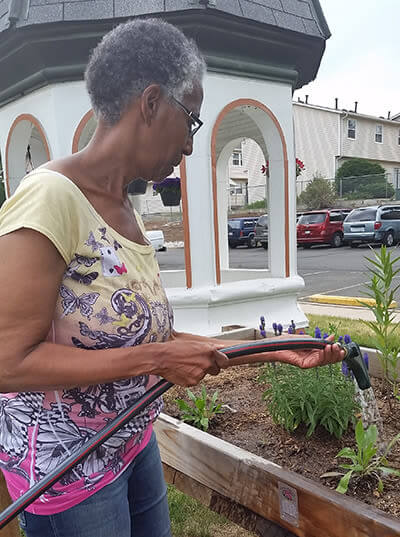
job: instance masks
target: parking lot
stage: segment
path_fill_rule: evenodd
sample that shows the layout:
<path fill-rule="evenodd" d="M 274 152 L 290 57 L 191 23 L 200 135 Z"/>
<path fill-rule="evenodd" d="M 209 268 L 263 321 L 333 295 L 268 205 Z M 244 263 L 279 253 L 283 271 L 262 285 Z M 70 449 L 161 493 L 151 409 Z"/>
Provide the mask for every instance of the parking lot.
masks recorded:
<path fill-rule="evenodd" d="M 365 284 L 369 279 L 366 269 L 367 263 L 365 258 L 373 255 L 368 246 L 364 245 L 354 249 L 348 247 L 334 248 L 327 246 L 316 246 L 307 250 L 299 247 L 297 251 L 298 259 L 298 271 L 305 281 L 305 288 L 299 298 L 304 298 L 310 295 L 318 293 L 345 296 L 362 296 L 365 289 Z M 262 248 L 250 249 L 242 246 L 229 251 L 231 268 L 265 268 L 267 264 L 267 251 Z M 184 268 L 184 252 L 182 248 L 168 250 L 157 254 L 161 270 Z M 396 256 L 400 256 L 400 248 L 390 248 Z M 400 303 L 400 290 L 394 298 Z M 373 251 L 378 251 L 379 247 L 375 246 Z M 400 276 L 395 281 L 400 284 Z"/>

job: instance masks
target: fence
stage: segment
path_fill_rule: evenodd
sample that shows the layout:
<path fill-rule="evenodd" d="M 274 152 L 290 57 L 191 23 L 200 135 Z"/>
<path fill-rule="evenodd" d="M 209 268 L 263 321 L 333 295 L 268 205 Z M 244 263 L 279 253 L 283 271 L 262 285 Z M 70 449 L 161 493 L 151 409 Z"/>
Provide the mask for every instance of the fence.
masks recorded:
<path fill-rule="evenodd" d="M 353 176 L 339 179 L 333 178 L 324 178 L 334 189 L 337 193 L 339 198 L 348 197 L 354 198 L 355 193 L 352 187 L 357 180 L 357 191 L 362 199 L 364 196 L 364 191 L 370 190 L 371 194 L 370 198 L 390 198 L 400 190 L 400 177 L 392 175 L 391 173 L 386 173 L 384 174 L 377 174 L 358 176 Z M 297 179 L 297 195 L 300 195 L 313 180 L 305 180 Z M 375 193 L 373 192 L 374 188 L 377 189 Z"/>

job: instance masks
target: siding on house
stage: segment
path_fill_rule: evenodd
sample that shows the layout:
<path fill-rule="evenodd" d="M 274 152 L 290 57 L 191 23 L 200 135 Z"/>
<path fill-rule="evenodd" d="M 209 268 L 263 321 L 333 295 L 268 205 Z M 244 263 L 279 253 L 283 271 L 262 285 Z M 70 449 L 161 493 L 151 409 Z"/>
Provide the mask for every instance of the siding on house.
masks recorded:
<path fill-rule="evenodd" d="M 305 169 L 299 177 L 299 181 L 311 181 L 314 175 L 318 173 L 327 178 L 331 178 L 335 176 L 336 168 L 336 158 L 339 154 L 339 127 L 340 115 L 339 111 L 314 108 L 295 103 L 293 103 L 296 157 L 300 159 L 305 165 Z"/>
<path fill-rule="evenodd" d="M 395 162 L 400 163 L 400 146 L 398 142 L 400 134 L 400 127 L 399 122 L 383 120 L 380 118 L 368 118 L 358 115 L 352 115 L 347 118 L 342 118 L 342 130 L 343 134 L 342 141 L 342 155 L 348 157 L 354 157 L 367 158 L 373 160 Z M 356 119 L 356 140 L 348 139 L 347 133 L 347 119 Z M 383 126 L 383 139 L 382 143 L 375 142 L 375 132 L 377 124 Z"/>

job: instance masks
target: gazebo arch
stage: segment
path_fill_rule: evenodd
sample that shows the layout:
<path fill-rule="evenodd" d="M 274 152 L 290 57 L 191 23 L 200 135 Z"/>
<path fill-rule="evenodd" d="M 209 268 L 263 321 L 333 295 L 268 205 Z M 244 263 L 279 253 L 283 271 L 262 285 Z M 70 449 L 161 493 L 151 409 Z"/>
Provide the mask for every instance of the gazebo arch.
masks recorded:
<path fill-rule="evenodd" d="M 5 159 L 5 170 L 6 168 L 5 180 L 7 196 L 10 196 L 15 190 L 21 180 L 28 171 L 37 167 L 51 159 L 50 148 L 46 134 L 39 120 L 30 114 L 21 114 L 14 120 L 9 131 L 6 144 Z"/>
<path fill-rule="evenodd" d="M 289 220 L 289 183 L 287 145 L 282 128 L 278 120 L 271 110 L 265 104 L 253 99 L 238 99 L 226 105 L 219 114 L 213 127 L 211 141 L 212 186 L 213 192 L 213 208 L 215 243 L 215 256 L 216 278 L 217 284 L 221 283 L 221 266 L 226 269 L 227 247 L 227 238 L 226 234 L 227 224 L 225 216 L 226 211 L 221 210 L 224 204 L 224 187 L 227 164 L 237 139 L 245 137 L 251 138 L 257 142 L 270 162 L 270 173 L 269 190 L 272 184 L 280 178 L 284 181 L 284 201 L 285 213 L 284 218 L 285 234 L 284 261 L 286 278 L 290 275 Z M 272 219 L 269 220 L 272 231 L 274 226 Z M 270 206 L 271 213 L 275 212 L 274 207 Z M 221 251 L 221 244 L 223 244 L 223 251 Z M 224 261 L 221 265 L 221 256 Z M 267 197 L 272 198 L 271 193 Z"/>
<path fill-rule="evenodd" d="M 74 133 L 72 145 L 72 153 L 75 153 L 83 149 L 89 142 L 92 137 L 95 130 L 97 121 L 94 115 L 93 110 L 89 110 L 82 118 L 79 123 Z"/>

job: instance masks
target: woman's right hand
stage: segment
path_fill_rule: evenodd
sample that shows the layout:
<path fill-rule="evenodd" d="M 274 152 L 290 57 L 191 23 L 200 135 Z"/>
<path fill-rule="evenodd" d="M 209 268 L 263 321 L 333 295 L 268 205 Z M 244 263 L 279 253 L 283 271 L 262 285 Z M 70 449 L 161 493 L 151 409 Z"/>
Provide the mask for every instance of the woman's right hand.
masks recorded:
<path fill-rule="evenodd" d="M 155 358 L 155 373 L 175 384 L 186 387 L 197 385 L 203 379 L 206 374 L 217 375 L 221 369 L 228 367 L 229 361 L 225 354 L 218 350 L 227 346 L 223 342 L 217 343 L 209 341 L 183 340 L 175 339 L 164 343 L 156 344 L 155 349 L 160 345 L 160 352 Z"/>

